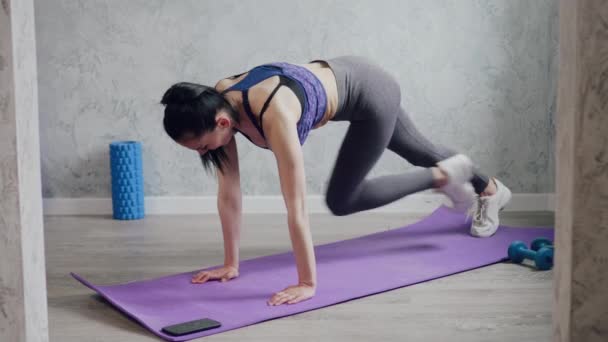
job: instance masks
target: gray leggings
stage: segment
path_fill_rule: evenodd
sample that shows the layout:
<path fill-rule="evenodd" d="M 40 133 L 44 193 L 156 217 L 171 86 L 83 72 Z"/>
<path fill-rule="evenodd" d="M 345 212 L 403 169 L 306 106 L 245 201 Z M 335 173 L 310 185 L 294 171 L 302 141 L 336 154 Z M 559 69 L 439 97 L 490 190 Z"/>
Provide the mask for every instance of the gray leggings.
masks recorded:
<path fill-rule="evenodd" d="M 336 76 L 338 95 L 338 105 L 337 112 L 332 121 L 349 121 L 350 125 L 339 151 L 328 186 L 326 196 L 326 203 L 333 214 L 341 216 L 386 205 L 410 194 L 432 188 L 434 184 L 431 169 L 436 163 L 457 153 L 445 147 L 433 144 L 418 131 L 407 113 L 401 106 L 401 97 L 400 86 L 393 76 L 369 60 L 358 56 L 343 56 L 325 60 Z M 399 174 L 388 175 L 370 179 L 365 179 L 386 148 L 401 156 L 416 167 Z M 487 177 L 476 171 L 471 182 L 478 194 L 484 191 L 489 181 Z"/>

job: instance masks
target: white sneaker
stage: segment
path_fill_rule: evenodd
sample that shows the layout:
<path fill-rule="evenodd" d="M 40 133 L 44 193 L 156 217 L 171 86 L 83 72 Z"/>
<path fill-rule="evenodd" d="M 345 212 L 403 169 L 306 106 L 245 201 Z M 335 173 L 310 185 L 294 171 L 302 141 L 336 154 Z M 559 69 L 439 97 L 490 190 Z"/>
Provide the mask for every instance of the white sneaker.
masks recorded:
<path fill-rule="evenodd" d="M 466 155 L 458 154 L 443 160 L 437 163 L 438 168 L 445 172 L 448 176 L 448 184 L 463 184 L 471 180 L 473 176 L 473 164 L 471 160 Z"/>
<path fill-rule="evenodd" d="M 497 192 L 491 196 L 478 196 L 476 204 L 471 211 L 473 218 L 472 224 L 470 230 L 471 235 L 478 237 L 489 237 L 495 234 L 499 225 L 499 211 L 501 211 L 511 199 L 511 191 L 506 186 L 496 179 L 493 178 L 497 188 Z"/>
<path fill-rule="evenodd" d="M 451 209 L 457 212 L 463 213 L 467 213 L 474 204 L 477 196 L 473 187 L 468 181 L 467 183 L 463 184 L 449 184 L 442 187 L 437 191 L 443 192 L 450 200 L 452 204 Z"/>
<path fill-rule="evenodd" d="M 473 187 L 469 182 L 473 175 L 473 163 L 468 157 L 462 154 L 458 154 L 437 163 L 437 166 L 448 175 L 448 183 L 437 190 L 443 192 L 452 202 L 452 209 L 459 212 L 467 212 L 471 208 L 475 201 L 476 195 Z"/>
<path fill-rule="evenodd" d="M 473 176 L 473 161 L 463 154 L 459 154 L 443 160 L 437 163 L 437 167 L 448 175 L 448 183 L 437 190 L 443 192 L 452 202 L 452 209 L 461 212 L 466 212 L 475 202 L 475 191 L 469 182 Z"/>

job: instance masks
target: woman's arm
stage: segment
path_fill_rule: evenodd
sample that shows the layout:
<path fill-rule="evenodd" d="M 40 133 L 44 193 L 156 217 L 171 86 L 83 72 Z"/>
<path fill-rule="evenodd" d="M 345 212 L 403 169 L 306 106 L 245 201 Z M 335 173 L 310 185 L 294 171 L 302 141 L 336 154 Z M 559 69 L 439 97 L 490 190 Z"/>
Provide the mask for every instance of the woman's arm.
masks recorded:
<path fill-rule="evenodd" d="M 236 141 L 233 136 L 231 140 L 224 148 L 229 158 L 229 162 L 224 169 L 224 174 L 217 169 L 218 181 L 218 189 L 217 204 L 222 226 L 224 245 L 224 266 L 208 271 L 204 270 L 194 275 L 192 279 L 192 283 L 204 283 L 209 280 L 218 279 L 222 281 L 226 281 L 238 276 L 239 262 L 239 252 L 240 232 L 242 219 L 241 210 L 242 197 L 240 187 L 240 181 L 238 165 L 238 158 L 236 146 Z"/>
<path fill-rule="evenodd" d="M 224 174 L 218 170 L 218 189 L 217 204 L 221 222 L 224 242 L 224 266 L 231 266 L 238 269 L 239 261 L 239 251 L 240 233 L 242 222 L 242 195 L 240 185 L 240 178 L 236 140 L 234 136 L 224 148 L 229 158 L 229 162 L 224 170 Z"/>
<path fill-rule="evenodd" d="M 309 225 L 309 221 L 306 204 L 306 187 L 303 155 L 297 131 L 297 121 L 294 115 L 290 115 L 281 110 L 280 101 L 273 101 L 274 105 L 270 106 L 264 117 L 264 129 L 267 141 L 276 158 L 280 180 L 281 188 L 288 214 L 288 225 L 292 245 L 295 256 L 298 274 L 298 286 L 305 286 L 312 290 L 313 295 L 317 282 L 314 249 Z"/>

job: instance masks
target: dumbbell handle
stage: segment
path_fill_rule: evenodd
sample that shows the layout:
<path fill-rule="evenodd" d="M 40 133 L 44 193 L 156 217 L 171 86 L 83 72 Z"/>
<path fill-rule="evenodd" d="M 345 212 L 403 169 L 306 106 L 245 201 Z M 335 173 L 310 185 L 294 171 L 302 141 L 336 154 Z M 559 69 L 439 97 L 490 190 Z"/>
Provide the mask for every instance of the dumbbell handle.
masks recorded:
<path fill-rule="evenodd" d="M 536 258 L 537 252 L 534 251 L 526 248 L 520 248 L 519 250 L 523 256 L 524 255 L 527 259 L 533 260 Z"/>
<path fill-rule="evenodd" d="M 554 247 L 553 244 L 549 243 L 542 243 L 538 245 L 538 247 L 539 249 L 545 247 L 549 248 L 553 248 Z"/>

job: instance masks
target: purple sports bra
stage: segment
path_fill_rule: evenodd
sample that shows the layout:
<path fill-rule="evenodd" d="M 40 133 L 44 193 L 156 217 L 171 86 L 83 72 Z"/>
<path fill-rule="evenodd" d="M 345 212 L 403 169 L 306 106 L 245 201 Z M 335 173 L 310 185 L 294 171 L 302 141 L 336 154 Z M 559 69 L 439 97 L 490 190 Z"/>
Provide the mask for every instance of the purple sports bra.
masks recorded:
<path fill-rule="evenodd" d="M 327 106 L 327 99 L 325 90 L 319 79 L 310 71 L 304 67 L 284 62 L 273 63 L 265 64 L 252 68 L 244 79 L 222 92 L 224 93 L 233 90 L 238 90 L 242 91 L 244 108 L 248 116 L 263 137 L 265 137 L 262 127 L 258 125 L 250 107 L 248 95 L 248 89 L 260 82 L 270 77 L 279 76 L 280 81 L 266 101 L 260 114 L 260 122 L 261 124 L 263 115 L 276 91 L 284 85 L 290 88 L 297 96 L 301 104 L 302 114 L 297 124 L 297 128 L 300 144 L 303 145 L 311 129 L 322 120 Z M 239 130 L 239 132 L 252 142 L 251 138 Z M 241 75 L 236 75 L 232 77 L 237 77 Z"/>

